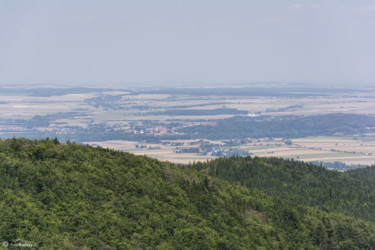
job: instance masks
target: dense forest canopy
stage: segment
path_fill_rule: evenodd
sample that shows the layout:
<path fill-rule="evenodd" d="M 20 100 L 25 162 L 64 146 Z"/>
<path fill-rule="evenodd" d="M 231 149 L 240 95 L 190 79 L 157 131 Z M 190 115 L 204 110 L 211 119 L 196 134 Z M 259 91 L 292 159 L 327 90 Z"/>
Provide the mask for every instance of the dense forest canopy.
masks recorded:
<path fill-rule="evenodd" d="M 12 138 L 0 141 L 0 241 L 12 243 L 18 239 L 35 244 L 41 249 L 65 248 L 132 249 L 253 249 L 262 247 L 268 249 L 324 248 L 335 249 L 368 249 L 375 246 L 375 222 L 365 214 L 373 211 L 373 181 L 359 173 L 340 174 L 307 164 L 277 159 L 243 158 L 222 159 L 192 166 L 179 166 L 142 156 L 136 156 L 128 153 L 70 143 L 62 144 L 56 139 L 34 140 Z M 331 201 L 338 204 L 367 203 L 368 208 L 362 208 L 363 217 L 352 205 L 346 210 L 332 204 L 312 204 L 303 200 L 294 192 L 309 193 L 311 189 L 297 190 L 301 182 L 306 182 L 312 190 L 320 190 L 324 194 L 329 188 L 335 199 Z M 255 179 L 252 172 L 244 166 L 256 163 L 268 168 L 269 174 L 258 175 Z M 221 178 L 220 171 L 229 171 L 227 181 L 212 177 L 213 169 L 219 171 L 215 175 Z M 325 187 L 319 186 L 318 179 L 324 177 L 336 180 Z M 337 189 L 345 181 L 353 190 L 341 193 Z M 274 190 L 275 185 L 286 186 L 280 194 Z M 263 183 L 270 183 L 270 190 L 262 188 Z M 260 185 L 247 185 L 255 181 Z M 242 176 L 248 177 L 248 181 L 243 181 Z M 280 164 L 284 166 L 282 170 L 278 170 Z M 293 165 L 297 175 L 293 176 Z M 288 169 L 285 176 L 280 174 Z"/>
<path fill-rule="evenodd" d="M 311 164 L 293 160 L 287 160 L 279 158 L 243 157 L 232 157 L 227 159 L 221 158 L 205 163 L 196 163 L 189 167 L 198 170 L 202 170 L 212 176 L 232 182 L 241 184 L 251 189 L 257 189 L 270 195 L 293 201 L 302 204 L 318 208 L 324 211 L 335 212 L 340 212 L 349 216 L 369 220 L 375 223 L 375 180 L 374 175 L 375 167 L 371 167 L 344 172 L 330 171 L 323 167 Z"/>

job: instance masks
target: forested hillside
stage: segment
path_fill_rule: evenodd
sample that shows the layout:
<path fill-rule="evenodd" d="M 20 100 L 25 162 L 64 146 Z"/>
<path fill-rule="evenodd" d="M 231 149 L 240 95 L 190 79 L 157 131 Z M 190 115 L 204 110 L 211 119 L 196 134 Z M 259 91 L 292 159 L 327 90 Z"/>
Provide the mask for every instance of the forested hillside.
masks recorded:
<path fill-rule="evenodd" d="M 33 141 L 25 139 L 8 139 L 0 142 L 0 241 L 12 243 L 18 239 L 36 244 L 39 249 L 70 249 L 74 248 L 89 249 L 254 249 L 258 247 L 269 249 L 325 248 L 330 249 L 367 249 L 375 247 L 375 223 L 332 212 L 328 213 L 316 208 L 308 207 L 300 204 L 300 200 L 284 195 L 278 198 L 266 190 L 269 194 L 255 189 L 251 189 L 212 177 L 203 171 L 198 172 L 188 167 L 178 166 L 146 157 L 134 155 L 122 152 L 73 144 L 61 144 L 56 140 Z M 220 162 L 229 163 L 224 167 L 229 169 L 231 161 L 237 167 L 239 162 L 249 162 L 251 158 L 233 158 L 229 160 L 224 159 L 194 167 L 204 169 Z M 269 176 L 253 178 L 253 181 L 266 182 L 277 181 L 276 177 L 266 180 Z M 278 163 L 273 159 L 263 164 L 271 166 Z M 363 182 L 358 190 L 372 183 Z M 297 184 L 291 181 L 284 184 L 292 186 Z"/>
<path fill-rule="evenodd" d="M 375 166 L 367 166 L 369 167 L 358 168 L 347 172 L 350 173 L 352 175 L 356 175 L 362 178 L 366 178 L 370 180 L 370 181 L 374 181 L 375 179 Z"/>
<path fill-rule="evenodd" d="M 240 157 L 232 157 L 227 159 L 221 158 L 205 163 L 196 163 L 189 167 L 198 170 L 203 170 L 210 175 L 232 182 L 241 184 L 251 189 L 255 189 L 266 193 L 270 195 L 275 196 L 298 203 L 318 208 L 324 211 L 333 212 L 339 212 L 351 216 L 375 222 L 375 167 L 371 167 L 345 172 L 330 171 L 324 168 L 303 162 L 278 158 Z"/>

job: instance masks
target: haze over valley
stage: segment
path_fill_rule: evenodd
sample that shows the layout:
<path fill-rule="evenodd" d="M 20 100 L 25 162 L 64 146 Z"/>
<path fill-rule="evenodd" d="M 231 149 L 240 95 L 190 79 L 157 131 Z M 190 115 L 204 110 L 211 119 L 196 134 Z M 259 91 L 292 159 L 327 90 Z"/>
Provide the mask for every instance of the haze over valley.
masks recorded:
<path fill-rule="evenodd" d="M 343 87 L 314 87 L 300 83 L 256 83 L 247 85 L 227 87 L 142 88 L 137 89 L 121 88 L 101 88 L 79 87 L 72 88 L 52 87 L 2 87 L 0 96 L 1 122 L 0 132 L 2 138 L 25 137 L 34 139 L 53 138 L 57 137 L 60 141 L 67 141 L 117 149 L 173 162 L 186 164 L 195 161 L 203 161 L 217 157 L 237 155 L 272 156 L 322 163 L 343 163 L 354 167 L 375 164 L 375 114 L 374 89 L 370 87 L 357 88 L 353 86 Z M 348 167 L 339 165 L 335 167 L 341 169 Z"/>
<path fill-rule="evenodd" d="M 252 0 L 157 0 L 132 1 L 98 0 L 0 0 L 0 248 L 75 249 L 157 249 L 161 250 L 216 249 L 375 249 L 375 0 L 348 1 L 336 0 Z"/>

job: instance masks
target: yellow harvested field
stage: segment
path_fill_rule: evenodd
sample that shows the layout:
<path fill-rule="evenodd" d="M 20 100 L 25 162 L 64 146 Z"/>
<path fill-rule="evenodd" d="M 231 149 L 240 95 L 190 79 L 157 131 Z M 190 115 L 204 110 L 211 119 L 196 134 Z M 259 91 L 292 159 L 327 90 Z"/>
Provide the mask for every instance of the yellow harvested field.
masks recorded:
<path fill-rule="evenodd" d="M 264 140 L 260 143 L 250 143 L 245 145 L 241 145 L 239 148 L 248 152 L 255 156 L 264 157 L 274 157 L 291 158 L 304 161 L 316 161 L 333 162 L 337 161 L 345 163 L 349 165 L 354 164 L 371 165 L 375 164 L 375 139 L 365 138 L 320 137 L 310 137 L 308 138 L 292 139 L 292 145 L 287 145 L 279 139 L 271 140 Z M 117 140 L 119 141 L 92 142 L 88 142 L 88 144 L 125 151 L 140 155 L 147 155 L 162 160 L 176 163 L 187 164 L 194 161 L 204 161 L 215 158 L 214 156 L 204 155 L 193 153 L 176 153 L 176 146 L 169 146 L 158 144 L 151 144 Z M 176 140 L 175 143 L 185 143 L 178 148 L 197 147 L 190 145 L 198 140 Z M 209 141 L 205 141 L 223 146 L 224 149 L 225 147 L 222 141 Z M 136 144 L 147 146 L 143 149 L 136 148 Z"/>
<path fill-rule="evenodd" d="M 124 151 L 138 155 L 146 155 L 150 157 L 158 159 L 162 161 L 167 161 L 180 164 L 186 164 L 191 163 L 195 161 L 206 161 L 207 159 L 211 159 L 215 158 L 191 153 L 175 153 L 175 146 L 166 146 L 158 144 L 148 144 L 129 141 L 115 140 L 100 142 L 86 142 L 85 144 L 118 150 Z M 148 147 L 144 149 L 136 148 L 136 145 L 145 145 Z M 177 142 L 181 142 L 190 143 L 196 140 L 189 140 L 187 141 L 174 141 Z"/>

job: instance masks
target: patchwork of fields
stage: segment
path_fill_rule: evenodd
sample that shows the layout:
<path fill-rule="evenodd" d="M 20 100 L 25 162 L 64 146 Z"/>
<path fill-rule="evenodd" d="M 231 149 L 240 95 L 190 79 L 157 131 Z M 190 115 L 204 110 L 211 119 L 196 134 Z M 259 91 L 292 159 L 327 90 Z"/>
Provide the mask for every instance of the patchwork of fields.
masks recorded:
<path fill-rule="evenodd" d="M 86 88 L 72 89 L 51 87 L 31 89 L 19 88 L 2 88 L 0 95 L 0 135 L 3 139 L 13 137 L 28 137 L 36 139 L 48 137 L 56 137 L 63 142 L 67 140 L 79 143 L 84 143 L 147 155 L 160 159 L 184 164 L 195 161 L 203 161 L 221 156 L 241 155 L 270 156 L 292 158 L 305 161 L 341 162 L 348 164 L 375 165 L 375 89 L 314 89 L 286 84 L 283 88 L 272 88 L 272 84 L 265 86 L 226 88 L 188 88 L 136 90 L 132 89 L 102 89 Z"/>
<path fill-rule="evenodd" d="M 305 138 L 292 139 L 292 145 L 286 145 L 282 139 L 265 139 L 260 142 L 254 143 L 250 143 L 239 146 L 241 150 L 246 151 L 250 155 L 262 157 L 279 157 L 304 161 L 309 162 L 317 161 L 328 162 L 341 162 L 350 165 L 371 165 L 375 164 L 375 137 L 372 142 L 367 138 L 355 138 L 329 137 L 311 137 Z M 177 163 L 186 164 L 196 161 L 203 161 L 215 158 L 215 156 L 209 155 L 204 155 L 200 153 L 176 153 L 177 150 L 183 148 L 191 148 L 190 144 L 192 140 L 180 141 L 184 144 L 178 147 L 168 145 L 152 144 L 142 143 L 146 148 L 136 148 L 138 142 L 114 140 L 113 141 L 95 142 L 88 142 L 88 144 L 125 151 L 131 152 L 138 155 L 147 155 L 159 159 Z M 223 144 L 222 149 L 225 151 L 231 148 Z M 199 149 L 199 144 L 194 147 Z"/>

